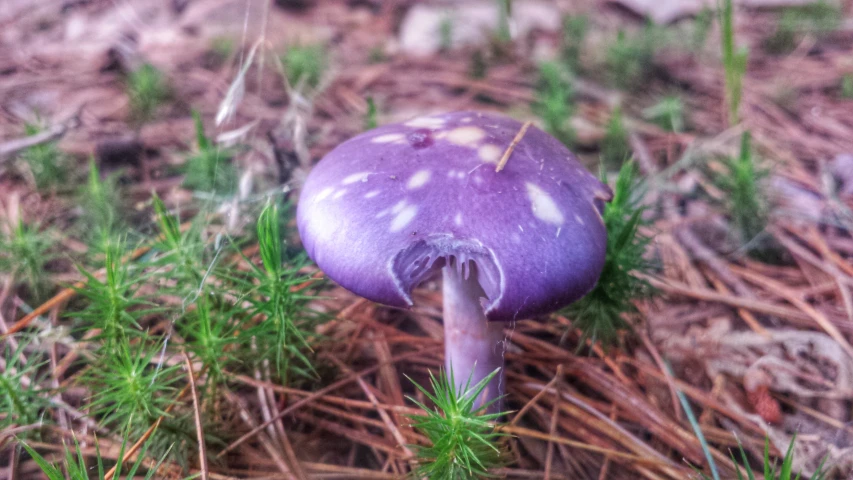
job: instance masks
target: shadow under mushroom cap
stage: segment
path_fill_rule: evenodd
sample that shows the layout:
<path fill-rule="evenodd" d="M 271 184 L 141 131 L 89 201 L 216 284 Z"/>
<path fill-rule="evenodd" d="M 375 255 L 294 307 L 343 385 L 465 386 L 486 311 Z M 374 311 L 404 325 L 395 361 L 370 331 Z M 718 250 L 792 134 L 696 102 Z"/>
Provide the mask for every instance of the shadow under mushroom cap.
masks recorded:
<path fill-rule="evenodd" d="M 330 278 L 357 294 L 374 301 L 400 307 L 411 306 L 411 289 L 451 260 L 455 268 L 473 268 L 488 298 L 483 301 L 487 319 L 495 321 L 507 321 L 556 310 L 580 298 L 595 285 L 604 263 L 606 232 L 600 215 L 604 202 L 610 200 L 610 190 L 582 167 L 572 153 L 557 140 L 535 127 L 530 128 L 515 148 L 504 170 L 495 172 L 496 164 L 522 126 L 518 121 L 503 116 L 473 112 L 457 112 L 416 118 L 405 123 L 382 126 L 344 142 L 323 158 L 308 176 L 299 200 L 296 220 L 307 253 Z"/>

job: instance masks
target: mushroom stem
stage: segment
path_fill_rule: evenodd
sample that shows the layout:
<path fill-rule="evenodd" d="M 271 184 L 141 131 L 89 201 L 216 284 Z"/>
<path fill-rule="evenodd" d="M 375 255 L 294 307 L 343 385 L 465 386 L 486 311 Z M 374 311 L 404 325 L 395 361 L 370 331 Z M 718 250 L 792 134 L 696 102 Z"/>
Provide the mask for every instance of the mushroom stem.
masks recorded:
<path fill-rule="evenodd" d="M 504 349 L 505 336 L 502 322 L 490 322 L 486 319 L 480 300 L 485 295 L 477 279 L 477 271 L 475 262 L 464 262 L 460 266 L 454 258 L 443 269 L 443 289 L 445 340 L 445 357 L 447 374 L 453 373 L 457 392 L 463 392 L 466 387 L 472 388 L 497 368 L 501 368 L 500 372 L 493 378 L 475 403 L 475 409 L 503 396 L 504 390 Z M 490 405 L 487 412 L 494 413 L 501 411 L 502 403 L 499 399 Z"/>

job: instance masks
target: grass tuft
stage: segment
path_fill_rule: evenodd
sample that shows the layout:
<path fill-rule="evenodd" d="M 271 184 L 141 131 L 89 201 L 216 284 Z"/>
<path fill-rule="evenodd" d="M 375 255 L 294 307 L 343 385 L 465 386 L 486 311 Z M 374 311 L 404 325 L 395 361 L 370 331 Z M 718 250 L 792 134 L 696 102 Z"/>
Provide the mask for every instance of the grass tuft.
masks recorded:
<path fill-rule="evenodd" d="M 840 94 L 842 98 L 847 99 L 853 99 L 853 73 L 847 73 L 842 76 L 840 83 Z"/>
<path fill-rule="evenodd" d="M 656 50 L 662 41 L 659 29 L 652 24 L 647 24 L 642 31 L 629 37 L 624 31 L 619 31 L 614 43 L 607 48 L 605 55 L 605 66 L 610 82 L 619 88 L 626 89 L 636 88 L 646 84 L 648 78 L 652 73 L 654 66 L 654 58 Z"/>
<path fill-rule="evenodd" d="M 201 293 L 195 303 L 195 309 L 187 313 L 177 326 L 177 330 L 185 340 L 188 350 L 193 354 L 194 358 L 200 360 L 207 372 L 208 377 L 204 385 L 210 397 L 215 397 L 216 388 L 226 380 L 226 369 L 236 363 L 240 345 L 238 336 L 241 325 L 238 319 L 242 316 L 242 312 L 223 301 L 215 295 L 205 291 Z"/>
<path fill-rule="evenodd" d="M 628 131 L 625 127 L 620 107 L 616 107 L 611 113 L 605 129 L 605 136 L 601 144 L 601 159 L 602 165 L 606 168 L 618 168 L 630 158 L 631 152 L 628 135 Z"/>
<path fill-rule="evenodd" d="M 138 295 L 139 289 L 148 277 L 121 260 L 124 249 L 121 241 L 109 242 L 104 255 L 104 281 L 89 272 L 82 271 L 88 282 L 78 292 L 88 303 L 84 309 L 74 314 L 82 331 L 99 331 L 93 338 L 97 343 L 94 351 L 95 359 L 78 380 L 92 392 L 87 409 L 105 426 L 128 425 L 135 421 L 140 428 L 146 428 L 158 417 L 165 414 L 167 408 L 174 400 L 174 384 L 180 380 L 180 365 L 169 366 L 162 363 L 160 356 L 164 346 L 150 337 L 140 325 L 141 320 L 151 313 L 161 310 Z"/>
<path fill-rule="evenodd" d="M 511 11 L 511 0 L 496 0 L 498 7 L 498 25 L 497 30 L 495 33 L 494 40 L 498 45 L 507 46 L 512 42 L 510 23 Z"/>
<path fill-rule="evenodd" d="M 306 86 L 312 89 L 317 88 L 325 73 L 328 67 L 328 61 L 326 49 L 322 44 L 312 44 L 308 45 L 294 45 L 288 46 L 285 53 L 280 57 L 285 70 L 287 80 L 291 87 Z"/>
<path fill-rule="evenodd" d="M 454 19 L 449 13 L 441 19 L 439 26 L 440 46 L 440 51 L 445 52 L 449 52 L 453 47 L 453 39 Z"/>
<path fill-rule="evenodd" d="M 567 146 L 571 146 L 575 140 L 575 133 L 570 121 L 575 109 L 573 88 L 570 75 L 561 64 L 554 62 L 542 62 L 539 67 L 539 81 L 535 94 L 536 98 L 533 107 L 534 112 L 542 119 L 545 129 Z"/>
<path fill-rule="evenodd" d="M 5 232 L 0 231 L 0 271 L 9 272 L 12 277 L 25 284 L 30 291 L 33 300 L 41 300 L 48 291 L 49 284 L 46 272 L 46 265 L 56 257 L 51 251 L 52 247 L 55 242 L 48 231 L 42 230 L 39 224 L 24 224 L 23 219 L 19 219 L 16 225 L 8 225 L 9 230 Z"/>
<path fill-rule="evenodd" d="M 364 131 L 375 129 L 378 125 L 378 111 L 373 97 L 367 97 L 366 101 L 367 103 L 367 110 L 365 114 L 364 125 Z"/>
<path fill-rule="evenodd" d="M 714 14 L 711 8 L 705 7 L 698 13 L 693 22 L 692 27 L 692 34 L 691 45 L 694 51 L 699 51 L 703 49 L 707 41 L 709 33 L 713 24 Z"/>
<path fill-rule="evenodd" d="M 796 441 L 796 433 L 791 440 L 781 463 L 770 457 L 770 443 L 769 438 L 765 438 L 764 454 L 762 460 L 762 467 L 761 472 L 765 480 L 800 480 L 803 472 L 795 473 L 793 469 L 794 453 L 794 448 Z M 735 457 L 735 452 L 730 452 L 732 461 L 735 466 L 735 472 L 737 480 L 755 480 L 756 476 L 749 464 L 748 456 L 741 442 L 737 438 L 739 459 Z M 824 480 L 828 478 L 829 470 L 825 468 L 825 462 L 828 457 L 824 457 L 809 480 Z M 707 474 L 701 473 L 694 467 L 695 471 L 700 475 L 703 480 L 712 480 Z"/>
<path fill-rule="evenodd" d="M 275 379 L 285 384 L 295 376 L 305 378 L 315 376 L 314 363 L 309 356 L 311 352 L 308 339 L 316 336 L 313 329 L 323 318 L 322 314 L 307 307 L 308 302 L 314 300 L 321 285 L 318 281 L 299 272 L 306 263 L 305 256 L 285 258 L 280 230 L 280 214 L 278 205 L 270 204 L 262 212 L 256 224 L 262 265 L 247 262 L 250 268 L 245 277 L 233 277 L 232 280 L 242 299 L 248 306 L 246 314 L 249 318 L 263 318 L 263 320 L 243 331 L 244 352 L 250 352 L 251 357 L 244 359 L 248 364 L 260 367 L 268 364 L 272 368 Z"/>
<path fill-rule="evenodd" d="M 188 158 L 185 168 L 186 175 L 183 183 L 187 188 L 224 195 L 232 193 L 236 187 L 237 172 L 231 162 L 233 154 L 230 150 L 220 148 L 206 136 L 200 114 L 196 111 L 192 111 L 195 127 L 197 152 Z"/>
<path fill-rule="evenodd" d="M 164 75 L 152 65 L 146 63 L 130 73 L 127 79 L 127 92 L 130 100 L 131 116 L 136 123 L 141 124 L 152 119 L 158 107 L 164 103 L 170 97 L 170 90 Z"/>
<path fill-rule="evenodd" d="M 25 351 L 30 342 L 28 338 L 19 335 L 17 347 L 13 347 L 13 342 L 5 341 L 1 346 L 3 367 L 0 371 L 0 413 L 0 431 L 6 431 L 11 428 L 38 424 L 44 422 L 42 413 L 49 405 L 49 401 L 42 394 L 38 386 L 41 382 L 43 375 L 39 373 L 45 362 L 37 359 L 33 356 L 25 357 Z M 24 432 L 20 435 L 27 436 L 32 432 Z"/>
<path fill-rule="evenodd" d="M 146 428 L 161 416 L 168 416 L 167 409 L 173 403 L 177 390 L 174 385 L 181 380 L 181 364 L 167 365 L 157 358 L 161 349 L 155 344 L 149 344 L 147 335 L 143 334 L 133 343 L 126 337 L 117 340 L 109 351 L 104 351 L 80 379 L 90 389 L 91 395 L 88 404 L 88 408 L 92 415 L 99 419 L 101 425 L 113 427 L 124 424 L 142 428 Z"/>
<path fill-rule="evenodd" d="M 470 392 L 466 395 L 456 390 L 453 371 L 449 372 L 449 377 L 442 372 L 437 379 L 430 371 L 430 384 L 432 393 L 409 378 L 416 388 L 434 404 L 432 409 L 410 397 L 408 398 L 426 413 L 412 416 L 413 426 L 430 440 L 431 446 L 415 446 L 418 462 L 414 474 L 415 478 L 470 480 L 495 477 L 488 470 L 500 465 L 501 457 L 497 442 L 506 435 L 496 431 L 494 422 L 504 413 L 484 414 L 487 404 L 475 410 L 474 403 L 499 370 L 495 371 L 475 385 L 470 387 L 470 379 L 463 391 Z"/>
<path fill-rule="evenodd" d="M 472 79 L 481 79 L 485 78 L 488 72 L 489 66 L 486 55 L 482 50 L 479 49 L 472 51 L 469 63 L 469 74 Z"/>
<path fill-rule="evenodd" d="M 80 269 L 87 281 L 84 287 L 77 289 L 78 294 L 88 302 L 85 308 L 72 314 L 79 320 L 80 327 L 86 331 L 95 330 L 99 332 L 95 338 L 101 341 L 100 351 L 105 357 L 117 354 L 129 336 L 135 336 L 142 332 L 138 322 L 140 317 L 150 312 L 154 305 L 138 297 L 137 292 L 141 285 L 142 275 L 121 259 L 124 252 L 124 244 L 122 240 L 105 240 L 104 265 L 105 276 L 103 280 L 93 273 Z"/>
<path fill-rule="evenodd" d="M 748 253 L 760 259 L 765 257 L 769 250 L 768 237 L 764 234 L 770 218 L 770 201 L 764 182 L 770 172 L 757 158 L 751 146 L 751 137 L 749 132 L 744 132 L 741 138 L 740 151 L 737 156 L 723 159 L 724 172 L 714 177 L 717 186 L 728 194 L 725 204 L 726 212 L 733 223 L 741 244 L 745 245 Z"/>
<path fill-rule="evenodd" d="M 183 299 L 182 310 L 186 308 L 199 294 L 208 271 L 208 267 L 214 260 L 207 250 L 203 232 L 204 213 L 195 216 L 186 229 L 182 231 L 177 217 L 168 212 L 161 199 L 155 196 L 153 200 L 153 204 L 159 231 L 159 240 L 155 245 L 156 256 L 151 263 L 155 266 L 162 267 L 155 272 L 161 283 L 160 287 L 161 292 L 176 295 Z"/>
<path fill-rule="evenodd" d="M 119 212 L 119 207 L 122 203 L 118 185 L 118 175 L 111 175 L 101 180 L 100 172 L 94 159 L 90 157 L 88 178 L 79 195 L 79 199 L 83 212 L 80 220 L 85 227 L 84 237 L 97 244 L 96 251 L 103 252 L 107 247 L 106 242 L 125 228 Z"/>
<path fill-rule="evenodd" d="M 783 10 L 779 17 L 773 34 L 764 41 L 764 46 L 767 51 L 774 54 L 782 54 L 791 52 L 795 49 L 799 40 L 805 35 L 809 35 L 819 38 L 825 37 L 838 29 L 844 16 L 839 6 L 824 0 L 796 7 L 790 7 Z"/>
<path fill-rule="evenodd" d="M 650 240 L 639 232 L 639 227 L 643 224 L 642 215 L 645 210 L 640 204 L 644 190 L 637 180 L 637 166 L 632 162 L 623 164 L 616 181 L 613 200 L 605 205 L 603 217 L 608 234 L 605 264 L 598 282 L 592 291 L 567 309 L 567 315 L 573 319 L 574 326 L 582 332 L 582 339 L 589 339 L 594 343 L 598 341 L 605 345 L 613 344 L 619 331 L 628 327 L 623 315 L 637 312 L 633 301 L 651 293 L 648 283 L 635 276 L 634 272 L 649 272 L 652 266 L 644 257 L 645 250 Z"/>
<path fill-rule="evenodd" d="M 65 455 L 60 463 L 51 463 L 34 449 L 25 443 L 21 444 L 28 453 L 48 480 L 105 480 L 107 471 L 98 441 L 95 441 L 95 466 L 85 457 L 78 440 L 74 437 L 74 451 L 69 450 L 65 445 Z M 143 462 L 148 452 L 150 442 L 145 442 L 140 449 L 133 464 L 129 467 L 124 475 L 126 479 L 141 478 L 147 480 L 154 479 L 163 460 L 159 461 L 142 476 Z M 116 458 L 123 458 L 125 453 L 128 449 L 128 438 L 131 433 L 129 426 L 122 437 L 122 442 Z M 124 471 L 122 464 L 118 464 L 112 479 L 120 479 Z"/>
<path fill-rule="evenodd" d="M 667 96 L 654 105 L 643 110 L 643 116 L 667 131 L 679 133 L 684 131 L 685 127 L 685 119 L 684 106 L 682 100 L 676 96 Z"/>
<path fill-rule="evenodd" d="M 210 51 L 215 57 L 221 61 L 223 61 L 231 56 L 235 51 L 236 47 L 234 39 L 226 36 L 218 36 L 210 40 Z"/>
<path fill-rule="evenodd" d="M 26 167 L 36 188 L 43 191 L 54 190 L 58 187 L 67 184 L 68 158 L 64 153 L 60 151 L 55 140 L 32 146 L 21 152 L 20 157 Z M 24 133 L 29 136 L 35 135 L 43 131 L 43 127 L 35 124 L 26 124 Z"/>
<path fill-rule="evenodd" d="M 748 50 L 744 47 L 736 49 L 734 35 L 734 9 L 731 0 L 723 0 L 723 8 L 719 9 L 719 19 L 721 26 L 721 44 L 725 75 L 726 101 L 729 124 L 733 125 L 739 122 L 739 111 L 742 94 L 742 88 L 743 78 L 746 72 L 748 56 Z"/>
<path fill-rule="evenodd" d="M 561 58 L 565 65 L 572 71 L 577 73 L 581 71 L 581 56 L 588 28 L 588 17 L 581 15 L 577 16 L 565 16 L 563 19 L 562 35 L 560 49 Z"/>

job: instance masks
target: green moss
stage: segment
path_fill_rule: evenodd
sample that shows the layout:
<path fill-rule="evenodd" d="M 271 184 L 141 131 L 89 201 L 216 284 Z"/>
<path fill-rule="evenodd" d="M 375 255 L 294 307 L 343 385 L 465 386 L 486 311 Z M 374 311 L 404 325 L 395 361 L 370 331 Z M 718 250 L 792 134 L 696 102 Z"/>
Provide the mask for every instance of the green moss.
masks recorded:
<path fill-rule="evenodd" d="M 667 96 L 662 99 L 656 104 L 643 110 L 643 116 L 647 119 L 653 122 L 665 130 L 673 132 L 682 132 L 685 128 L 685 116 L 683 103 L 679 97 L 675 96 Z"/>
<path fill-rule="evenodd" d="M 588 27 L 588 20 L 586 16 L 580 15 L 578 16 L 567 16 L 563 18 L 562 36 L 560 50 L 562 60 L 568 68 L 575 72 L 581 72 L 581 56 Z"/>
<path fill-rule="evenodd" d="M 639 88 L 646 84 L 654 68 L 654 58 L 656 50 L 663 42 L 663 36 L 657 27 L 652 24 L 647 24 L 643 30 L 630 36 L 623 31 L 619 31 L 615 40 L 607 49 L 605 55 L 605 64 L 606 74 L 612 84 L 623 89 L 630 89 Z"/>
<path fill-rule="evenodd" d="M 842 76 L 840 83 L 840 94 L 842 98 L 849 99 L 853 99 L 853 73 L 847 73 Z"/>
<path fill-rule="evenodd" d="M 69 159 L 58 147 L 56 141 L 49 141 L 32 146 L 21 152 L 19 159 L 24 163 L 26 170 L 30 173 L 36 188 L 42 191 L 52 191 L 68 184 L 68 175 Z M 26 124 L 25 129 L 25 134 L 31 136 L 41 133 L 44 128 L 35 124 Z"/>
<path fill-rule="evenodd" d="M 804 35 L 811 35 L 821 39 L 838 29 L 844 16 L 838 5 L 822 0 L 817 2 L 797 7 L 785 8 L 778 18 L 776 28 L 771 36 L 764 40 L 765 49 L 771 53 L 780 54 L 787 53 L 795 49 L 797 44 Z"/>
<path fill-rule="evenodd" d="M 16 224 L 8 225 L 8 231 L 0 230 L 0 271 L 11 273 L 13 279 L 26 285 L 29 290 L 29 300 L 41 301 L 49 291 L 49 284 L 46 271 L 47 264 L 57 256 L 50 251 L 57 240 L 51 238 L 50 232 L 42 229 L 38 223 L 26 224 L 20 218 Z"/>
<path fill-rule="evenodd" d="M 301 84 L 310 88 L 317 88 L 328 67 L 328 60 L 325 46 L 318 44 L 310 44 L 308 45 L 292 45 L 287 48 L 281 59 L 287 79 L 290 85 L 294 87 Z"/>
<path fill-rule="evenodd" d="M 443 371 L 437 379 L 430 371 L 431 392 L 413 381 L 414 386 L 435 406 L 430 408 L 411 397 L 408 398 L 424 411 L 424 415 L 412 415 L 413 427 L 430 440 L 430 446 L 414 446 L 418 457 L 415 478 L 470 480 L 496 477 L 488 471 L 500 465 L 501 457 L 498 441 L 506 435 L 496 431 L 494 422 L 505 413 L 500 412 L 492 414 L 483 413 L 489 404 L 476 409 L 473 404 L 499 370 L 495 370 L 476 385 L 471 385 L 466 394 L 456 390 L 453 371 L 445 375 Z"/>
<path fill-rule="evenodd" d="M 541 118 L 546 130 L 566 145 L 571 146 L 575 139 L 575 133 L 570 123 L 571 117 L 575 108 L 573 94 L 573 88 L 570 75 L 560 63 L 554 62 L 542 62 L 539 67 L 539 78 L 535 94 L 536 98 L 533 107 L 534 112 Z"/>
<path fill-rule="evenodd" d="M 170 97 L 170 88 L 164 75 L 152 65 L 146 63 L 130 73 L 127 79 L 127 93 L 130 100 L 131 114 L 133 120 L 140 124 L 149 121 L 155 115 L 157 108 L 165 102 Z"/>
<path fill-rule="evenodd" d="M 200 114 L 194 110 L 193 115 L 195 124 L 197 149 L 195 153 L 188 158 L 185 168 L 184 186 L 191 189 L 223 195 L 228 195 L 236 189 L 237 179 L 237 172 L 231 161 L 233 154 L 231 150 L 219 147 L 206 136 Z"/>
<path fill-rule="evenodd" d="M 637 179 L 637 167 L 630 162 L 623 165 L 616 180 L 613 200 L 605 206 L 603 216 L 608 235 L 605 264 L 597 284 L 591 292 L 568 308 L 566 312 L 575 327 L 581 331 L 583 337 L 607 345 L 615 341 L 619 331 L 627 327 L 625 315 L 636 312 L 634 301 L 652 292 L 647 282 L 637 277 L 635 273 L 650 273 L 653 267 L 645 258 L 645 251 L 650 239 L 642 234 L 638 228 L 644 223 L 642 216 L 645 210 L 641 203 L 645 188 Z"/>
<path fill-rule="evenodd" d="M 612 112 L 609 120 L 606 126 L 605 136 L 601 144 L 601 160 L 603 165 L 607 168 L 618 168 L 630 158 L 631 154 L 631 148 L 629 143 L 628 132 L 624 124 L 621 109 L 617 106 Z"/>

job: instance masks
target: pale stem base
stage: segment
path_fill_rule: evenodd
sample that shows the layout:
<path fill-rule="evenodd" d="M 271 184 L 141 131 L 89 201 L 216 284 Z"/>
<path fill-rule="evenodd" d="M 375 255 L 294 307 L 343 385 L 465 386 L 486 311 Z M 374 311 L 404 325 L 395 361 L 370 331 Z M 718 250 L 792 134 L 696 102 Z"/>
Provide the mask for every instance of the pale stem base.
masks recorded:
<path fill-rule="evenodd" d="M 476 269 L 466 278 L 455 266 L 447 265 L 443 270 L 443 289 L 446 367 L 448 376 L 453 371 L 457 392 L 464 391 L 466 385 L 473 387 L 497 368 L 502 369 L 491 381 L 475 403 L 475 409 L 491 401 L 504 395 L 504 365 L 505 341 L 504 326 L 502 322 L 490 322 L 486 319 L 480 301 L 484 294 L 477 280 Z M 496 401 L 490 407 L 487 413 L 495 413 L 501 411 L 501 401 Z"/>

